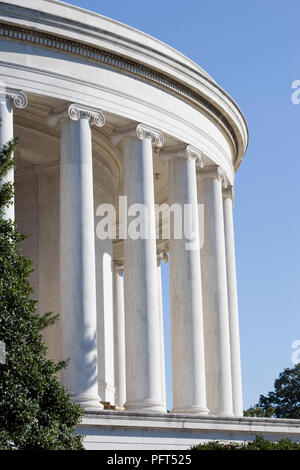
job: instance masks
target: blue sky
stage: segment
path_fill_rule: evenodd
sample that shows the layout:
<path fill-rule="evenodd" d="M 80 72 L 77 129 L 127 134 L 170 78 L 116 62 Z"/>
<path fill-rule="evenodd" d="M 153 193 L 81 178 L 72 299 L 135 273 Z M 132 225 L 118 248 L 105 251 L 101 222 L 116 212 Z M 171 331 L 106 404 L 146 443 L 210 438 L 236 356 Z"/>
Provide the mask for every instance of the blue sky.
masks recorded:
<path fill-rule="evenodd" d="M 300 190 L 300 105 L 293 105 L 291 99 L 291 82 L 300 78 L 300 30 L 299 26 L 300 4 L 299 0 L 213 0 L 209 2 L 198 0 L 152 0 L 150 4 L 134 0 L 111 0 L 104 2 L 93 0 L 71 0 L 72 4 L 94 11 L 139 29 L 174 47 L 204 68 L 237 102 L 243 111 L 249 126 L 250 140 L 247 153 L 237 174 L 235 187 L 236 199 L 234 212 L 239 302 L 244 402 L 244 408 L 256 403 L 260 394 L 271 390 L 275 379 L 283 368 L 291 367 L 292 341 L 300 338 L 300 260 L 299 237 L 300 221 L 299 212 Z M 167 294 L 164 299 L 167 362 L 170 366 L 169 304 Z M 167 382 L 168 406 L 171 402 L 170 388 L 171 384 L 170 367 L 168 367 Z M 168 289 L 168 266 L 163 267 L 164 290 Z"/>

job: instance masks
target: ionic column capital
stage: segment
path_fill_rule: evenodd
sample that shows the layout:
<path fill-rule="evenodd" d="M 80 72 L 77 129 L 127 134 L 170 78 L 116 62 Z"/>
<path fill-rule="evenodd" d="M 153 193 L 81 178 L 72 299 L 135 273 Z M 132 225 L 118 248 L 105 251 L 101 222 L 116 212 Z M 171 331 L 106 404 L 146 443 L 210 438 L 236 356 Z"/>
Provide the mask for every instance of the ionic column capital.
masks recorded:
<path fill-rule="evenodd" d="M 161 148 L 164 144 L 164 140 L 162 132 L 143 123 L 133 124 L 116 129 L 112 135 L 111 139 L 112 143 L 116 146 L 120 144 L 122 140 L 133 137 L 138 139 L 143 140 L 147 138 L 151 139 L 153 147 L 157 148 Z"/>
<path fill-rule="evenodd" d="M 105 123 L 105 119 L 103 113 L 98 109 L 80 105 L 75 103 L 74 103 L 54 109 L 49 115 L 48 118 L 48 123 L 50 127 L 56 127 L 59 120 L 68 118 L 74 121 L 77 121 L 81 118 L 88 118 L 92 123 L 98 127 L 102 127 Z"/>
<path fill-rule="evenodd" d="M 216 179 L 222 183 L 223 188 L 227 188 L 228 183 L 226 175 L 224 171 L 220 166 L 216 165 L 209 165 L 202 168 L 202 169 L 197 172 L 198 176 L 203 179 L 212 179 L 210 180 Z"/>
<path fill-rule="evenodd" d="M 25 94 L 20 90 L 9 88 L 4 88 L 0 93 L 0 99 L 5 100 L 10 100 L 16 108 L 21 109 L 27 108 L 26 107 L 28 103 L 28 100 Z"/>
<path fill-rule="evenodd" d="M 164 145 L 164 141 L 163 134 L 158 130 L 144 124 L 138 124 L 136 128 L 136 133 L 137 137 L 141 140 L 143 140 L 147 138 L 151 139 L 152 143 L 154 147 L 160 148 Z"/>
<path fill-rule="evenodd" d="M 222 195 L 223 193 L 223 199 L 225 199 L 229 198 L 233 201 L 231 202 L 234 203 L 234 199 L 235 195 L 234 188 L 232 185 L 227 185 L 227 187 L 224 187 L 223 190 Z"/>
<path fill-rule="evenodd" d="M 162 164 L 171 158 L 185 158 L 189 160 L 195 160 L 197 165 L 202 168 L 204 165 L 204 157 L 201 151 L 194 146 L 183 143 L 181 144 L 166 148 L 163 152 L 160 152 L 160 157 Z"/>
<path fill-rule="evenodd" d="M 188 159 L 195 159 L 199 167 L 202 168 L 204 167 L 204 158 L 203 154 L 200 150 L 195 147 L 191 145 L 188 145 L 186 148 L 186 155 Z"/>

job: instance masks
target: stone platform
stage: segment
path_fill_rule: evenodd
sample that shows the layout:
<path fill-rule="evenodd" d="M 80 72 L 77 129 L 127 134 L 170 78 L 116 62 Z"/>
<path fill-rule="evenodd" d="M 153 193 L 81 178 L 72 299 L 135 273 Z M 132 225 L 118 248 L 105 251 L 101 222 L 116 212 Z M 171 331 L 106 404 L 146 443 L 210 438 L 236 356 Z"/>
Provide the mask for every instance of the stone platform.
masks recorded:
<path fill-rule="evenodd" d="M 85 447 L 90 450 L 172 450 L 183 450 L 204 441 L 213 440 L 240 441 L 253 440 L 258 433 L 268 440 L 278 440 L 285 437 L 295 441 L 300 441 L 300 420 L 260 418 L 224 418 L 209 416 L 198 417 L 194 415 L 172 414 L 152 414 L 132 413 L 124 411 L 89 411 L 85 416 L 76 431 L 85 436 L 84 441 Z"/>

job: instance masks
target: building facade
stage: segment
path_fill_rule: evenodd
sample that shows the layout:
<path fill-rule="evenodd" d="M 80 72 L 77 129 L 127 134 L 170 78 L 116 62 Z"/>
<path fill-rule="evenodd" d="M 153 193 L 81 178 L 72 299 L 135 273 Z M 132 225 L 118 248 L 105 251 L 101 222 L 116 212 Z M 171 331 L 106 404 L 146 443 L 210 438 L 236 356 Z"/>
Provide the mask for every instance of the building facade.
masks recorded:
<path fill-rule="evenodd" d="M 166 448 L 178 438 L 178 446 L 185 449 L 192 441 L 219 435 L 225 438 L 253 434 L 254 421 L 241 418 L 243 414 L 233 219 L 234 179 L 247 147 L 248 135 L 246 122 L 236 103 L 204 70 L 174 49 L 143 33 L 115 21 L 56 0 L 37 0 L 27 5 L 21 0 L 0 1 L 0 14 L 1 146 L 14 135 L 18 136 L 17 170 L 8 176 L 16 182 L 15 204 L 6 215 L 16 219 L 20 230 L 28 236 L 24 246 L 25 255 L 33 260 L 35 269 L 31 279 L 41 312 L 60 312 L 60 321 L 45 332 L 50 357 L 56 360 L 70 357 L 70 365 L 62 374 L 62 382 L 87 412 L 79 431 L 86 434 L 87 447 L 95 448 L 159 446 Z M 170 261 L 170 285 L 173 393 L 173 409 L 167 414 L 166 405 L 161 263 Z M 147 236 L 122 236 L 121 231 L 129 225 L 127 218 L 137 214 L 137 207 L 143 207 L 147 216 Z M 183 231 L 180 237 L 175 237 L 173 220 L 169 236 L 162 236 L 163 228 L 169 226 L 171 204 L 184 211 L 179 228 L 183 228 L 185 219 L 193 228 L 191 237 Z M 110 209 L 114 208 L 116 233 L 103 240 L 100 222 Z M 270 434 L 275 436 L 278 425 L 274 424 Z M 256 420 L 267 432 L 269 425 Z M 195 242 L 193 249 L 186 249 L 190 242 Z M 183 436 L 183 422 L 189 423 Z M 123 202 L 130 212 L 121 211 Z M 300 431 L 292 428 L 292 438 Z"/>

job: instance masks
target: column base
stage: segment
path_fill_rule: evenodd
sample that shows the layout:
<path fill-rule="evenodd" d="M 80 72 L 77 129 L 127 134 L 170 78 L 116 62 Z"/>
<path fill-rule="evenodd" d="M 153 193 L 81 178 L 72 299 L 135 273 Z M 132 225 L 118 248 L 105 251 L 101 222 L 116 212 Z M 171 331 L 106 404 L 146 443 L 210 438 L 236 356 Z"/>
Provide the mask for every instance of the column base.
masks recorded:
<path fill-rule="evenodd" d="M 209 413 L 209 415 L 215 417 L 229 418 L 233 418 L 236 416 L 231 412 L 221 412 L 217 413 Z"/>
<path fill-rule="evenodd" d="M 103 405 L 100 402 L 100 401 L 99 397 L 85 395 L 81 395 L 79 396 L 75 396 L 71 397 L 72 402 L 76 404 L 80 404 L 84 409 L 88 409 L 89 410 L 94 409 L 99 410 L 104 409 Z"/>
<path fill-rule="evenodd" d="M 134 402 L 130 403 L 125 403 L 124 407 L 126 411 L 130 411 L 138 413 L 164 413 L 166 412 L 164 407 L 162 403 L 148 400 L 150 401 Z"/>
<path fill-rule="evenodd" d="M 186 406 L 188 407 L 180 408 L 173 408 L 170 413 L 177 414 L 190 414 L 207 415 L 209 414 L 209 410 L 207 408 L 198 406 Z"/>
<path fill-rule="evenodd" d="M 244 417 L 243 411 L 242 413 L 240 412 L 235 413 L 234 411 L 233 416 L 237 418 L 241 418 Z"/>

